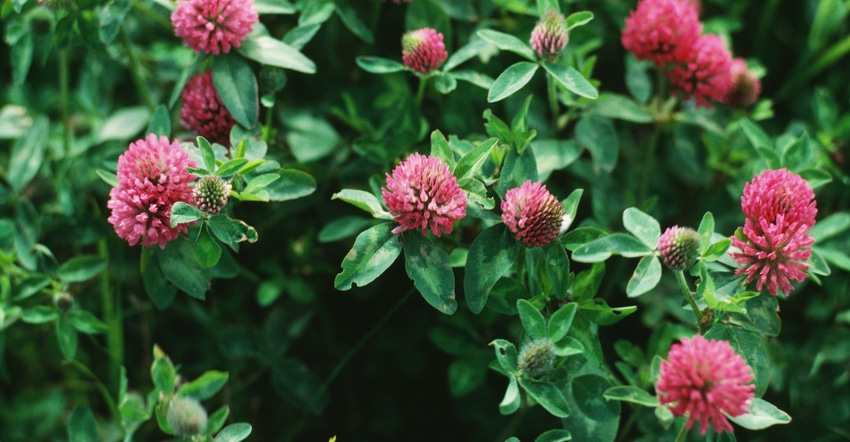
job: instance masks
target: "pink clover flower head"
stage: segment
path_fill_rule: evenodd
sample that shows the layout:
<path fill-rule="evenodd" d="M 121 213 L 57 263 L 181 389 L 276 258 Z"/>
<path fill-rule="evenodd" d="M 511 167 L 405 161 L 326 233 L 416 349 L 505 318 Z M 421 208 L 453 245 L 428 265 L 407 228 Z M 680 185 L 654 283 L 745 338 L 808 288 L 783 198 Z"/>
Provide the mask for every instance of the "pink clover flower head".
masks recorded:
<path fill-rule="evenodd" d="M 625 27 L 622 31 L 621 41 L 625 49 L 633 53 L 639 60 L 650 60 L 660 67 L 670 63 L 681 63 L 682 48 L 691 48 L 698 40 L 702 32 L 702 25 L 699 20 L 699 13 L 698 8 L 693 1 L 685 0 L 641 0 L 635 9 L 625 21 Z"/>
<path fill-rule="evenodd" d="M 669 72 L 668 77 L 671 83 L 685 99 L 695 98 L 697 106 L 711 108 L 711 101 L 722 102 L 732 85 L 732 57 L 723 40 L 720 36 L 710 34 L 701 36 L 691 48 L 680 48 L 679 51 L 682 62 L 678 64 Z"/>
<path fill-rule="evenodd" d="M 259 19 L 253 0 L 180 0 L 171 16 L 171 20 L 175 30 L 175 35 L 183 38 L 185 43 L 197 53 L 203 52 L 217 55 L 221 52 L 228 53 L 232 47 L 239 47 L 242 41 L 252 30 L 254 24 L 258 23 Z"/>
<path fill-rule="evenodd" d="M 201 74 L 197 74 L 190 78 L 183 90 L 181 95 L 183 106 L 180 111 L 180 123 L 187 129 L 191 130 L 197 135 L 203 136 L 211 142 L 215 142 L 229 147 L 229 137 L 231 130 L 235 124 L 235 120 L 224 105 L 214 86 L 211 71 L 207 71 Z"/>
<path fill-rule="evenodd" d="M 701 243 L 701 237 L 698 232 L 690 228 L 675 226 L 667 228 L 660 238 L 657 247 L 660 252 L 662 261 L 668 268 L 678 271 L 683 271 L 688 269 L 695 263 L 698 256 Z"/>
<path fill-rule="evenodd" d="M 423 237 L 429 230 L 439 237 L 443 233 L 451 234 L 453 222 L 466 216 L 466 192 L 458 186 L 457 181 L 447 165 L 439 158 L 413 153 L 398 165 L 391 174 L 386 174 L 386 187 L 382 189 L 382 197 L 390 212 L 400 224 L 391 231 L 395 234 L 418 228 L 422 229 Z"/>
<path fill-rule="evenodd" d="M 778 170 L 766 170 L 745 185 L 742 200 L 742 210 L 746 218 L 744 228 L 732 238 L 732 245 L 741 252 L 730 250 L 729 254 L 742 266 L 736 269 L 735 275 L 746 275 L 746 284 L 756 281 L 759 292 L 765 285 L 771 295 L 776 296 L 781 292 L 785 297 L 793 288 L 790 281 L 801 282 L 808 276 L 806 272 L 814 238 L 806 235 L 814 224 L 817 210 L 813 191 L 803 178 L 783 168 Z"/>
<path fill-rule="evenodd" d="M 547 244 L 558 236 L 563 219 L 564 213 L 563 205 L 554 197 L 542 183 L 528 180 L 519 187 L 508 190 L 501 204 L 502 219 L 517 240 L 529 247 L 542 246 Z"/>
<path fill-rule="evenodd" d="M 556 60 L 568 42 L 568 30 L 565 17 L 559 12 L 553 8 L 548 11 L 538 22 L 532 32 L 530 42 L 532 47 L 544 61 L 550 62 Z"/>
<path fill-rule="evenodd" d="M 708 340 L 697 334 L 693 339 L 684 338 L 678 343 L 674 343 L 669 352 L 667 360 L 662 361 L 656 390 L 661 404 L 668 406 L 674 415 L 687 417 L 687 429 L 691 428 L 694 422 L 699 421 L 699 433 L 704 436 L 711 423 L 716 432 L 734 431 L 725 414 L 735 417 L 748 413 L 748 409 L 754 396 L 755 385 L 750 383 L 754 378 L 751 370 L 744 360 L 726 340 Z"/>
<path fill-rule="evenodd" d="M 107 207 L 112 210 L 108 220 L 120 238 L 127 240 L 131 246 L 141 243 L 144 247 L 150 247 L 156 244 L 162 248 L 181 233 L 187 232 L 186 224 L 170 228 L 170 213 L 172 205 L 179 201 L 192 203 L 192 192 L 188 184 L 196 178 L 185 169 L 189 167 L 195 167 L 196 163 L 180 146 L 176 140 L 172 142 L 167 137 L 150 134 L 147 138 L 138 140 L 130 145 L 128 150 L 118 158 L 118 176 L 119 185 L 111 190 Z"/>
<path fill-rule="evenodd" d="M 405 66 L 419 73 L 428 74 L 439 67 L 448 57 L 444 42 L 444 38 L 442 34 L 431 28 L 423 28 L 405 33 L 402 38 L 402 59 Z"/>
<path fill-rule="evenodd" d="M 732 62 L 730 72 L 732 78 L 732 82 L 722 102 L 730 107 L 743 108 L 749 107 L 757 101 L 761 92 L 761 84 L 759 79 L 749 70 L 745 61 L 741 58 L 735 58 Z"/>

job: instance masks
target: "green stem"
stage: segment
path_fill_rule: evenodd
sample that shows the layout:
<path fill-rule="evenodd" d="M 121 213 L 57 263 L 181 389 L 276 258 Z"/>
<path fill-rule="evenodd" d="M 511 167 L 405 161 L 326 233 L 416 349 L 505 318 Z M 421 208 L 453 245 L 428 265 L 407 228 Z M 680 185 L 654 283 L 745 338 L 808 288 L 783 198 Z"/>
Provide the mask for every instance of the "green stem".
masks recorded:
<path fill-rule="evenodd" d="M 289 441 L 296 440 L 297 435 L 306 423 L 306 419 L 315 405 L 336 378 L 359 351 L 385 324 L 393 315 L 415 291 L 415 289 L 411 289 L 400 299 L 396 303 L 357 343 L 336 365 L 328 376 L 313 394 L 308 403 L 299 420 L 290 430 L 286 439 Z"/>
<path fill-rule="evenodd" d="M 69 91 L 70 87 L 69 72 L 69 61 L 67 52 L 68 48 L 60 50 L 59 67 L 60 97 L 61 116 L 63 125 L 63 146 L 66 159 L 70 156 L 71 148 L 71 130 L 69 112 Z"/>
<path fill-rule="evenodd" d="M 677 437 L 675 442 L 683 442 L 685 439 L 688 432 L 687 424 L 683 424 L 683 425 Z"/>
<path fill-rule="evenodd" d="M 551 74 L 547 72 L 546 76 L 548 96 L 550 111 L 552 119 L 552 129 L 555 135 L 558 131 L 558 118 L 559 116 L 558 109 L 557 90 L 555 82 Z"/>
<path fill-rule="evenodd" d="M 676 276 L 681 290 L 683 294 L 687 300 L 694 313 L 696 321 L 697 326 L 701 334 L 705 333 L 702 327 L 702 315 L 694 299 L 691 291 L 685 278 L 683 271 L 675 271 Z"/>
<path fill-rule="evenodd" d="M 268 142 L 270 140 L 272 131 L 274 103 L 272 106 L 266 109 L 266 116 L 261 137 L 261 139 Z"/>
<path fill-rule="evenodd" d="M 108 328 L 107 333 L 107 345 L 110 361 L 110 366 L 108 372 L 108 378 L 109 385 L 112 391 L 118 391 L 119 385 L 120 370 L 123 364 L 124 355 L 123 342 L 123 315 L 121 302 L 116 302 L 115 295 L 110 286 L 109 278 L 110 270 L 108 266 L 102 273 L 100 279 L 101 292 L 104 315 L 104 321 Z M 98 254 L 109 264 L 109 253 L 106 239 L 100 239 L 98 242 Z"/>
<path fill-rule="evenodd" d="M 66 362 L 81 372 L 91 379 L 98 390 L 101 394 L 109 409 L 114 422 L 121 422 L 122 417 L 115 400 L 112 396 L 109 390 L 103 383 L 88 367 L 77 361 L 72 359 Z"/>
<path fill-rule="evenodd" d="M 641 172 L 641 179 L 638 198 L 638 202 L 644 202 L 648 195 L 650 182 L 655 168 L 655 157 L 661 130 L 660 124 L 656 123 L 653 128 L 653 131 L 650 139 L 649 144 L 645 150 L 645 163 L 642 171 Z"/>
<path fill-rule="evenodd" d="M 416 107 L 420 109 L 427 83 L 429 77 L 420 77 L 420 81 L 416 97 Z"/>
<path fill-rule="evenodd" d="M 124 26 L 122 26 L 120 30 L 123 45 L 124 45 L 128 55 L 131 74 L 139 94 L 146 105 L 151 111 L 156 107 L 146 83 L 144 79 L 143 68 L 130 40 L 129 36 Z"/>

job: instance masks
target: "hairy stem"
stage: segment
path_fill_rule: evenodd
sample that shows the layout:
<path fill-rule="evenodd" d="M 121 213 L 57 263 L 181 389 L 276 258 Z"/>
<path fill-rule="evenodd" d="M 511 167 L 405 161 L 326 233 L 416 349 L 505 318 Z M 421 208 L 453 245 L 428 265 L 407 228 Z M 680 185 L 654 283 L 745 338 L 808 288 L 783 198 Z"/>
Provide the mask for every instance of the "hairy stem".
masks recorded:
<path fill-rule="evenodd" d="M 554 79 L 551 74 L 547 72 L 546 75 L 548 99 L 552 121 L 552 128 L 554 133 L 558 133 L 558 107 L 557 90 L 556 85 Z"/>
<path fill-rule="evenodd" d="M 675 271 L 676 276 L 681 290 L 683 294 L 687 300 L 690 306 L 694 313 L 697 327 L 701 335 L 706 331 L 702 329 L 702 315 L 695 301 L 692 293 L 685 278 L 683 271 Z"/>

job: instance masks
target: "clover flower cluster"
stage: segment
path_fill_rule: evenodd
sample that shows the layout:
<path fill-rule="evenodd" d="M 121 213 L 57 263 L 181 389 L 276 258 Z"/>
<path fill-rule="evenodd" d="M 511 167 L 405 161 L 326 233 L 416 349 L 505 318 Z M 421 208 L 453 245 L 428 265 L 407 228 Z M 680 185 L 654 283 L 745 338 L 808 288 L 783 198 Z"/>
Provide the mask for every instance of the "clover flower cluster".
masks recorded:
<path fill-rule="evenodd" d="M 187 225 L 170 226 L 170 214 L 172 206 L 177 202 L 192 203 L 192 192 L 188 184 L 196 178 L 185 169 L 189 167 L 195 167 L 196 163 L 176 140 L 171 142 L 167 137 L 150 134 L 147 138 L 138 140 L 130 145 L 127 151 L 119 157 L 117 176 L 119 185 L 111 189 L 107 206 L 112 211 L 108 221 L 112 224 L 119 237 L 128 241 L 131 246 L 141 243 L 144 247 L 150 247 L 155 244 L 163 248 L 170 241 L 177 238 L 180 232 L 187 233 Z"/>
<path fill-rule="evenodd" d="M 698 256 L 701 239 L 699 233 L 692 229 L 676 226 L 666 229 L 661 236 L 658 243 L 658 250 L 660 251 L 662 262 L 669 268 L 676 271 L 683 271 L 688 269 L 695 263 Z"/>
<path fill-rule="evenodd" d="M 176 36 L 183 38 L 185 43 L 197 53 L 203 52 L 210 54 L 228 53 L 234 47 L 239 48 L 241 43 L 259 21 L 259 17 L 253 0 L 182 0 L 177 3 L 177 7 L 171 15 L 171 20 Z"/>
<path fill-rule="evenodd" d="M 448 57 L 444 42 L 444 38 L 442 34 L 431 28 L 423 28 L 405 33 L 402 38 L 402 60 L 404 65 L 414 71 L 424 74 L 428 74 L 439 67 Z"/>
<path fill-rule="evenodd" d="M 803 178 L 783 168 L 778 170 L 766 170 L 745 185 L 741 199 L 745 222 L 743 229 L 731 238 L 733 246 L 741 251 L 730 250 L 730 254 L 741 267 L 735 270 L 736 275 L 746 275 L 747 284 L 755 281 L 759 292 L 765 285 L 771 295 L 776 296 L 780 293 L 787 296 L 793 288 L 790 281 L 802 282 L 807 276 L 808 260 L 814 239 L 806 234 L 814 224 L 817 211 L 814 193 Z"/>
<path fill-rule="evenodd" d="M 704 435 L 712 423 L 716 432 L 734 431 L 726 416 L 736 417 L 747 413 L 754 394 L 755 385 L 751 384 L 754 377 L 750 368 L 745 361 L 726 340 L 707 340 L 699 334 L 690 339 L 686 338 L 672 345 L 667 360 L 662 361 L 656 387 L 660 403 L 669 407 L 674 416 L 687 416 L 687 429 L 691 428 L 695 422 L 699 422 L 699 433 Z"/>
<path fill-rule="evenodd" d="M 229 146 L 229 138 L 231 130 L 236 122 L 223 103 L 214 86 L 211 71 L 195 75 L 189 79 L 181 94 L 183 105 L 180 111 L 180 123 L 187 129 L 191 130 L 197 135 L 205 137 L 210 141 Z"/>
<path fill-rule="evenodd" d="M 542 16 L 533 30 L 531 35 L 530 42 L 532 47 L 544 61 L 551 62 L 558 58 L 568 42 L 568 29 L 565 17 L 561 13 L 554 9 L 550 9 L 547 13 Z"/>
<path fill-rule="evenodd" d="M 382 189 L 382 197 L 392 215 L 400 224 L 391 231 L 396 234 L 409 230 L 421 228 L 424 237 L 429 229 L 437 238 L 443 233 L 451 234 L 453 222 L 466 216 L 466 192 L 460 188 L 455 177 L 449 169 L 448 165 L 439 158 L 413 153 L 398 165 L 391 174 L 386 174 L 386 187 Z"/>
<path fill-rule="evenodd" d="M 761 87 L 758 79 L 746 69 L 746 63 L 740 58 L 734 59 L 720 36 L 702 33 L 703 26 L 699 19 L 699 5 L 690 0 L 641 0 L 626 20 L 621 36 L 622 45 L 640 60 L 650 60 L 664 73 L 675 90 L 686 99 L 694 98 L 697 106 L 710 108 L 713 101 L 736 107 L 746 107 L 755 102 Z"/>
<path fill-rule="evenodd" d="M 545 246 L 559 235 L 564 215 L 563 205 L 553 196 L 541 182 L 533 182 L 528 180 L 520 186 L 507 191 L 504 200 L 501 204 L 502 214 L 502 220 L 517 240 L 522 242 L 527 247 Z"/>

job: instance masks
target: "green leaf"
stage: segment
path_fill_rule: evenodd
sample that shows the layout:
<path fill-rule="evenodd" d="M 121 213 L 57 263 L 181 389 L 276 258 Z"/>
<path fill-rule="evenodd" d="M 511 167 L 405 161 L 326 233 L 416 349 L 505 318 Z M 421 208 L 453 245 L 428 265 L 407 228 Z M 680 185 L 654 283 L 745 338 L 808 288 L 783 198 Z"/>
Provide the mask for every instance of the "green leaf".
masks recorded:
<path fill-rule="evenodd" d="M 226 426 L 215 438 L 215 442 L 238 442 L 247 438 L 252 433 L 252 426 L 247 423 L 236 423 Z"/>
<path fill-rule="evenodd" d="M 662 268 L 661 263 L 657 256 L 653 256 L 649 255 L 642 258 L 638 264 L 633 274 L 628 282 L 626 290 L 628 297 L 636 297 L 642 295 L 655 287 L 661 279 L 662 273 Z"/>
<path fill-rule="evenodd" d="M 507 277 L 502 277 L 496 282 L 491 290 L 486 306 L 490 309 L 505 315 L 516 315 L 518 312 L 516 308 L 516 304 L 519 299 L 525 299 L 529 298 L 528 292 L 524 285 L 517 280 Z"/>
<path fill-rule="evenodd" d="M 445 314 L 453 314 L 457 308 L 457 303 L 455 297 L 455 281 L 448 254 L 429 240 L 415 232 L 411 232 L 408 235 L 404 235 L 403 244 L 405 259 L 405 268 L 408 275 L 414 282 L 415 286 L 430 305 Z"/>
<path fill-rule="evenodd" d="M 701 243 L 700 250 L 702 254 L 704 251 L 710 244 L 715 228 L 715 223 L 713 214 L 710 212 L 706 212 L 702 219 L 698 228 L 698 232 L 701 238 Z"/>
<path fill-rule="evenodd" d="M 31 324 L 41 324 L 55 321 L 59 316 L 59 312 L 55 307 L 44 305 L 37 305 L 22 311 L 21 320 L 26 323 Z"/>
<path fill-rule="evenodd" d="M 603 392 L 611 387 L 611 383 L 605 377 L 593 374 L 585 374 L 573 378 L 571 382 L 567 383 L 564 394 L 570 407 L 571 415 L 562 421 L 562 426 L 569 429 L 573 439 L 577 441 L 598 442 L 611 442 L 615 440 L 618 433 L 618 425 L 620 421 L 621 405 L 620 401 L 607 401 L 602 396 Z"/>
<path fill-rule="evenodd" d="M 392 219 L 391 215 L 382 207 L 380 200 L 372 193 L 365 191 L 353 189 L 344 189 L 331 196 L 331 200 L 339 199 L 355 206 L 369 213 L 374 217 L 384 219 Z"/>
<path fill-rule="evenodd" d="M 198 378 L 181 386 L 177 391 L 177 395 L 195 398 L 200 401 L 210 398 L 220 391 L 227 382 L 229 375 L 225 372 L 211 370 L 205 372 Z"/>
<path fill-rule="evenodd" d="M 756 124 L 745 118 L 743 118 L 738 121 L 742 129 L 754 148 L 766 148 L 772 151 L 773 149 L 773 143 L 766 133 Z"/>
<path fill-rule="evenodd" d="M 208 436 L 212 435 L 219 431 L 224 425 L 229 415 L 230 410 L 228 406 L 225 405 L 217 410 L 209 417 L 205 430 L 203 431 L 203 435 Z"/>
<path fill-rule="evenodd" d="M 297 11 L 292 4 L 285 0 L 255 0 L 254 6 L 259 15 L 270 14 L 293 14 Z"/>
<path fill-rule="evenodd" d="M 107 263 L 105 259 L 99 256 L 93 255 L 85 255 L 72 258 L 61 265 L 57 270 L 57 277 L 65 282 L 80 282 L 85 281 L 95 276 L 101 272 L 106 268 Z"/>
<path fill-rule="evenodd" d="M 545 269 L 540 278 L 545 290 L 552 293 L 555 299 L 562 299 L 566 298 L 571 280 L 569 261 L 566 251 L 560 243 L 556 242 L 552 242 L 542 249 L 546 251 L 545 258 L 541 263 Z"/>
<path fill-rule="evenodd" d="M 126 16 L 132 6 L 132 2 L 128 0 L 116 0 L 106 4 L 98 13 L 99 31 L 99 37 L 102 44 L 109 45 L 114 39 L 120 30 Z"/>
<path fill-rule="evenodd" d="M 509 374 L 515 373 L 518 369 L 518 355 L 517 350 L 513 343 L 500 339 L 496 339 L 489 344 L 494 347 L 497 360 L 500 366 Z"/>
<path fill-rule="evenodd" d="M 7 171 L 7 178 L 12 191 L 19 192 L 24 189 L 37 174 L 42 162 L 49 132 L 49 119 L 44 116 L 38 116 L 24 137 L 16 139 L 13 143 Z"/>
<path fill-rule="evenodd" d="M 484 39 L 472 39 L 467 44 L 455 50 L 448 58 L 443 66 L 444 71 L 450 71 L 459 65 L 483 52 L 489 45 Z"/>
<path fill-rule="evenodd" d="M 604 391 L 603 396 L 606 400 L 613 400 L 629 402 L 648 407 L 656 407 L 660 405 L 660 403 L 658 399 L 639 387 L 628 385 L 612 387 Z"/>
<path fill-rule="evenodd" d="M 530 61 L 536 61 L 535 52 L 529 45 L 518 38 L 512 35 L 492 30 L 485 29 L 477 31 L 477 35 L 486 41 L 491 43 L 500 49 L 510 51 L 520 55 Z M 494 101 L 498 100 L 490 100 Z"/>
<path fill-rule="evenodd" d="M 592 12 L 588 11 L 581 11 L 570 14 L 566 19 L 568 31 L 576 27 L 582 26 L 588 23 L 593 20 L 594 16 Z"/>
<path fill-rule="evenodd" d="M 591 85 L 583 75 L 574 68 L 555 63 L 542 63 L 544 69 L 557 81 L 568 90 L 577 95 L 594 100 L 598 98 L 599 94 L 596 88 Z"/>
<path fill-rule="evenodd" d="M 443 94 L 447 94 L 451 92 L 456 89 L 457 85 L 457 81 L 453 75 L 448 73 L 442 72 L 437 72 L 435 78 L 434 86 L 437 91 Z"/>
<path fill-rule="evenodd" d="M 601 169 L 606 172 L 611 172 L 616 164 L 619 150 L 619 144 L 617 136 L 613 126 L 609 120 L 592 115 L 587 114 L 580 119 L 575 128 L 575 134 L 577 141 L 591 153 L 594 166 Z"/>
<path fill-rule="evenodd" d="M 471 178 L 482 166 L 490 154 L 493 148 L 498 142 L 498 138 L 490 138 L 468 153 L 460 158 L 454 170 L 454 173 L 458 180 L 466 178 Z"/>
<path fill-rule="evenodd" d="M 431 147 L 430 156 L 438 157 L 449 166 L 451 170 L 455 170 L 455 164 L 454 155 L 448 142 L 444 135 L 438 130 L 434 130 L 431 134 L 430 140 L 431 142 Z"/>
<path fill-rule="evenodd" d="M 365 42 L 371 44 L 374 42 L 374 38 L 371 32 L 368 28 L 357 16 L 353 8 L 349 4 L 339 3 L 334 3 L 336 12 L 342 22 L 352 33 Z"/>
<path fill-rule="evenodd" d="M 360 56 L 355 59 L 357 65 L 365 71 L 376 74 L 385 74 L 403 71 L 405 67 L 403 64 L 395 60 L 371 56 Z"/>
<path fill-rule="evenodd" d="M 245 158 L 235 158 L 226 162 L 218 167 L 215 174 L 223 178 L 227 178 L 232 176 L 238 173 L 241 168 L 247 164 L 249 160 Z"/>
<path fill-rule="evenodd" d="M 394 223 L 381 223 L 359 234 L 353 246 L 342 261 L 342 271 L 334 278 L 334 287 L 339 290 L 348 290 L 354 285 L 363 286 L 373 281 L 383 273 L 396 259 L 402 251 L 402 244 L 397 235 L 392 233 Z"/>
<path fill-rule="evenodd" d="M 270 184 L 274 182 L 280 178 L 280 175 L 274 172 L 270 173 L 267 173 L 255 176 L 250 179 L 246 185 L 245 189 L 240 193 L 245 194 L 256 194 Z"/>
<path fill-rule="evenodd" d="M 572 324 L 578 305 L 576 302 L 570 302 L 555 312 L 549 319 L 547 329 L 549 339 L 553 342 L 558 342 L 567 334 Z"/>
<path fill-rule="evenodd" d="M 823 219 L 816 222 L 814 226 L 813 225 L 808 234 L 814 237 L 817 243 L 821 243 L 844 232 L 848 229 L 850 229 L 850 212 L 843 211 L 835 213 Z"/>
<path fill-rule="evenodd" d="M 557 417 L 562 418 L 568 417 L 570 413 L 569 407 L 563 394 L 555 385 L 547 382 L 539 382 L 529 381 L 521 378 L 519 381 L 521 387 L 545 409 L 551 414 Z"/>
<path fill-rule="evenodd" d="M 571 432 L 563 429 L 553 429 L 547 431 L 543 433 L 535 439 L 535 442 L 564 442 L 572 440 Z"/>
<path fill-rule="evenodd" d="M 300 50 L 309 43 L 321 27 L 321 25 L 315 24 L 310 25 L 293 27 L 289 32 L 287 32 L 282 41 L 297 50 Z"/>
<path fill-rule="evenodd" d="M 317 238 L 320 243 L 326 243 L 340 240 L 359 233 L 372 225 L 372 220 L 370 219 L 353 216 L 345 216 L 326 223 L 319 232 Z"/>
<path fill-rule="evenodd" d="M 519 390 L 518 382 L 515 376 L 512 373 L 509 377 L 510 381 L 503 398 L 499 405 L 499 410 L 502 415 L 509 415 L 517 411 L 521 405 L 521 396 Z"/>
<path fill-rule="evenodd" d="M 246 39 L 241 42 L 241 46 L 236 48 L 236 52 L 247 58 L 265 65 L 274 66 L 308 74 L 312 74 L 316 72 L 316 67 L 315 63 L 294 47 L 282 41 L 273 38 L 267 35 L 263 35 L 255 31 L 248 35 Z M 242 125 L 251 128 L 253 125 Z M 222 57 L 218 56 L 215 61 Z"/>
<path fill-rule="evenodd" d="M 68 427 L 68 436 L 70 442 L 89 442 L 101 440 L 99 434 L 95 417 L 91 409 L 86 405 L 81 404 L 76 406 L 70 416 Z"/>
<path fill-rule="evenodd" d="M 169 137 L 171 132 L 171 118 L 167 108 L 163 105 L 158 105 L 155 110 L 150 122 L 145 133 L 149 134 L 152 133 L 158 136 L 164 136 Z"/>
<path fill-rule="evenodd" d="M 464 278 L 464 291 L 467 304 L 471 311 L 476 314 L 480 313 L 486 304 L 490 291 L 498 280 L 510 269 L 516 258 L 516 243 L 503 224 L 497 224 L 485 230 L 474 239 L 469 249 Z"/>
<path fill-rule="evenodd" d="M 279 178 L 264 189 L 269 193 L 269 201 L 289 201 L 310 195 L 315 192 L 317 185 L 316 181 L 312 176 L 305 172 L 293 169 L 278 169 Z"/>
<path fill-rule="evenodd" d="M 173 203 L 170 213 L 170 223 L 171 227 L 175 227 L 180 224 L 189 223 L 199 220 L 204 216 L 204 212 L 194 206 L 181 201 Z"/>
<path fill-rule="evenodd" d="M 603 236 L 576 248 L 573 252 L 572 259 L 576 261 L 590 263 L 603 261 L 609 258 L 613 254 L 618 254 L 628 258 L 639 257 L 649 255 L 653 250 L 635 237 L 631 235 L 623 233 L 614 233 L 609 235 Z"/>
<path fill-rule="evenodd" d="M 298 22 L 298 26 L 305 26 L 315 24 L 322 24 L 330 18 L 334 11 L 334 3 L 330 1 L 318 0 L 320 1 L 315 1 L 307 2 L 306 6 L 302 9 L 302 12 Z"/>
<path fill-rule="evenodd" d="M 648 103 L 653 93 L 653 83 L 647 70 L 647 67 L 653 65 L 647 61 L 638 61 L 631 53 L 626 58 L 626 85 L 629 92 L 639 103 Z"/>
<path fill-rule="evenodd" d="M 515 149 L 510 149 L 503 163 L 501 175 L 499 182 L 497 186 L 497 191 L 500 195 L 504 195 L 509 189 L 521 186 L 527 180 L 535 181 L 539 180 L 537 168 L 537 163 L 533 149 L 525 149 L 521 154 Z"/>
<path fill-rule="evenodd" d="M 711 262 L 716 261 L 725 255 L 731 244 L 731 240 L 729 238 L 725 238 L 711 245 L 705 249 L 702 256 L 703 260 L 707 262 Z"/>
<path fill-rule="evenodd" d="M 87 334 L 96 334 L 105 332 L 109 330 L 109 327 L 92 313 L 84 310 L 72 310 L 66 314 L 68 320 L 77 331 Z"/>
<path fill-rule="evenodd" d="M 97 138 L 99 142 L 114 140 L 123 141 L 129 140 L 134 137 L 147 127 L 145 124 L 150 118 L 150 109 L 144 106 L 138 106 L 116 110 L 99 130 Z"/>
<path fill-rule="evenodd" d="M 634 207 L 630 207 L 625 210 L 623 214 L 623 219 L 624 227 L 648 247 L 652 249 L 656 248 L 661 235 L 660 223 L 651 216 Z"/>
<path fill-rule="evenodd" d="M 511 95 L 516 92 L 528 83 L 532 78 L 539 66 L 538 64 L 529 62 L 519 62 L 507 68 L 507 69 L 494 81 L 489 90 L 487 99 L 490 103 L 499 101 Z"/>
<path fill-rule="evenodd" d="M 163 309 L 170 305 L 176 296 L 177 288 L 173 285 L 169 283 L 159 264 L 159 248 L 145 248 L 142 253 L 140 265 L 140 269 L 142 276 L 143 285 L 148 296 L 157 308 Z"/>
<path fill-rule="evenodd" d="M 70 320 L 64 315 L 60 315 L 56 324 L 56 331 L 60 349 L 66 359 L 73 360 L 76 353 L 78 341 L 78 335 L 76 330 Z"/>
<path fill-rule="evenodd" d="M 486 90 L 489 90 L 492 86 L 494 79 L 489 76 L 473 70 L 461 70 L 449 73 L 455 80 L 464 81 Z"/>
<path fill-rule="evenodd" d="M 631 99 L 625 96 L 616 94 L 603 93 L 590 109 L 593 114 L 603 117 L 613 119 L 618 119 L 635 123 L 648 123 L 652 122 L 652 115 L 637 103 Z"/>
<path fill-rule="evenodd" d="M 215 173 L 217 166 L 215 155 L 211 145 L 207 139 L 202 136 L 196 137 L 196 142 L 201 153 L 204 162 L 204 166 L 209 173 Z"/>
<path fill-rule="evenodd" d="M 539 339 L 547 337 L 547 331 L 546 320 L 538 309 L 525 299 L 521 299 L 517 301 L 517 309 L 524 331 L 533 339 Z"/>
<path fill-rule="evenodd" d="M 162 351 L 158 345 L 154 345 L 153 356 L 154 354 L 154 360 L 151 366 L 151 378 L 156 389 L 168 396 L 174 393 L 176 378 L 177 374 L 174 366 L 169 357 Z"/>
<path fill-rule="evenodd" d="M 210 268 L 216 265 L 220 260 L 222 251 L 220 246 L 212 237 L 208 231 L 208 229 L 205 225 L 201 227 L 193 249 L 193 254 L 195 259 L 201 268 Z"/>
<path fill-rule="evenodd" d="M 32 64 L 34 50 L 33 37 L 31 30 L 26 30 L 24 34 L 16 41 L 12 47 L 11 56 L 13 81 L 13 85 L 17 87 L 24 85 L 27 76 Z"/>
<path fill-rule="evenodd" d="M 97 169 L 96 172 L 101 179 L 106 183 L 112 187 L 118 187 L 119 183 L 117 176 L 117 174 L 113 172 L 109 172 L 101 169 Z"/>
<path fill-rule="evenodd" d="M 208 270 L 200 268 L 195 260 L 193 253 L 193 243 L 187 238 L 181 237 L 168 243 L 160 253 L 159 260 L 160 267 L 167 280 L 191 296 L 203 300 L 210 284 L 211 275 Z"/>
<path fill-rule="evenodd" d="M 791 417 L 786 413 L 770 403 L 760 398 L 753 398 L 747 414 L 742 415 L 735 417 L 729 416 L 730 420 L 743 427 L 750 430 L 760 430 L 778 424 L 787 424 L 791 422 Z"/>
<path fill-rule="evenodd" d="M 756 332 L 732 325 L 726 325 L 722 323 L 716 323 L 709 331 L 704 334 L 705 339 L 720 339 L 728 341 L 736 352 L 745 359 L 748 365 L 750 366 L 755 377 L 755 397 L 762 397 L 768 386 L 770 374 L 769 358 L 764 340 L 764 335 Z"/>
<path fill-rule="evenodd" d="M 239 124 L 247 128 L 252 128 L 257 123 L 258 111 L 258 90 L 257 81 L 248 63 L 242 57 L 229 53 L 220 55 L 214 58 L 212 73 L 214 86 L 223 104 Z M 246 47 L 252 47 L 246 39 L 237 51 L 243 52 L 247 51 Z"/>
<path fill-rule="evenodd" d="M 213 236 L 222 242 L 232 247 L 239 242 L 247 241 L 252 244 L 258 240 L 258 235 L 256 230 L 241 220 L 233 219 L 223 214 L 220 214 L 209 217 L 207 224 Z"/>
<path fill-rule="evenodd" d="M 581 304 L 580 305 L 581 312 L 591 321 L 599 325 L 612 325 L 638 310 L 636 306 L 622 307 L 611 308 L 603 298 L 593 298 L 590 302 Z"/>

